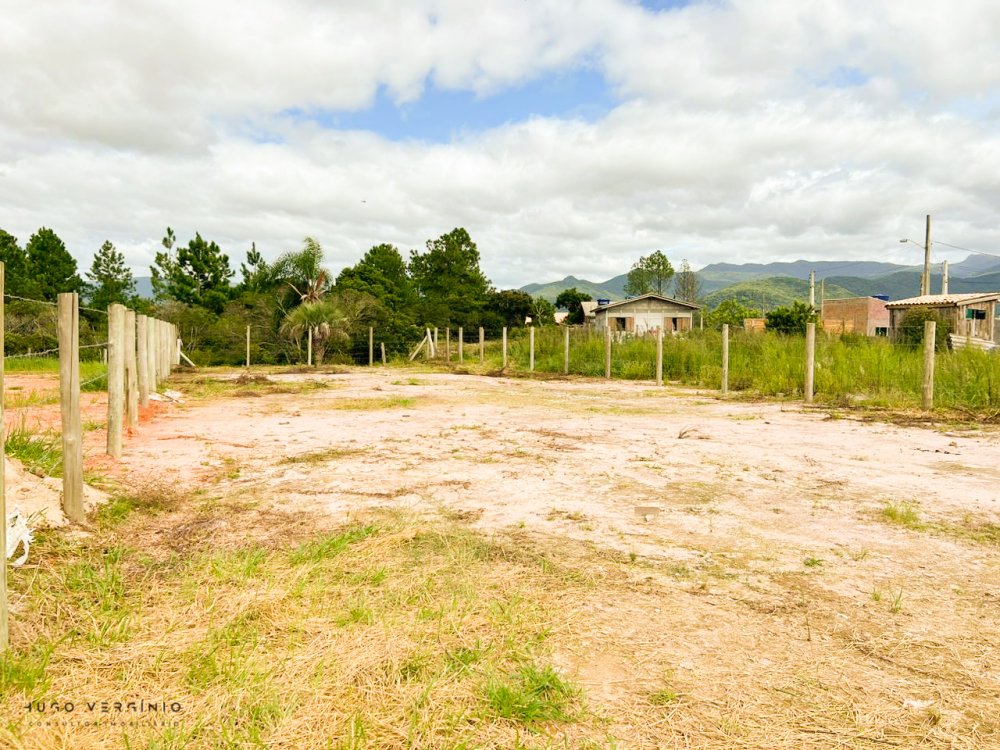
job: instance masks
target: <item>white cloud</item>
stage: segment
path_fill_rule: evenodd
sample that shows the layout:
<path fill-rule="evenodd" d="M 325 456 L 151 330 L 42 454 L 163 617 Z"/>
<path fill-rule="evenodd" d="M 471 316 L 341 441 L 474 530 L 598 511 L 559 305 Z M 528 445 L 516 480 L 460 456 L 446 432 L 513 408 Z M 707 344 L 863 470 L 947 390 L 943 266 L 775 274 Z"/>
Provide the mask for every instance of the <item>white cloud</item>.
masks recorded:
<path fill-rule="evenodd" d="M 895 240 L 919 232 L 924 212 L 935 213 L 935 235 L 956 244 L 1000 252 L 996 207 L 1000 202 L 1000 137 L 990 94 L 1000 82 L 1000 8 L 988 2 L 837 2 L 833 0 L 707 3 L 655 15 L 623 0 L 328 2 L 317 0 L 158 3 L 105 0 L 88 3 L 7 3 L 0 32 L 0 225 L 24 239 L 41 224 L 55 228 L 84 262 L 106 237 L 117 243 L 137 269 L 149 264 L 168 223 L 185 239 L 197 231 L 220 242 L 237 266 L 252 241 L 271 256 L 314 234 L 329 250 L 333 266 L 354 262 L 370 245 L 389 240 L 408 250 L 456 226 L 466 226 L 480 246 L 487 272 L 502 286 L 574 274 L 605 277 L 621 272 L 640 254 L 656 247 L 695 263 L 831 257 L 915 260 Z M 415 102 L 428 84 L 487 95 L 532 79 L 585 65 L 602 69 L 623 100 L 600 122 L 538 117 L 440 144 L 387 141 L 371 133 L 326 130 L 282 112 L 366 108 L 382 86 L 397 102 Z M 858 80 L 837 81 L 845 69 Z"/>

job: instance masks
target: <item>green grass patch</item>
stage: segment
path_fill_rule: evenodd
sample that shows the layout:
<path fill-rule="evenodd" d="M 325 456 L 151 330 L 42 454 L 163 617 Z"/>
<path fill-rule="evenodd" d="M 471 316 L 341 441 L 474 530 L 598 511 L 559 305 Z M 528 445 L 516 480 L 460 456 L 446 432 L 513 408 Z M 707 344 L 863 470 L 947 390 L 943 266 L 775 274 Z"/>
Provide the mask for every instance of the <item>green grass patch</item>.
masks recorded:
<path fill-rule="evenodd" d="M 303 543 L 290 553 L 289 560 L 292 564 L 297 565 L 308 563 L 317 563 L 342 553 L 350 546 L 378 533 L 378 527 L 374 525 L 353 526 L 345 531 L 329 535 L 321 536 L 311 541 Z"/>
<path fill-rule="evenodd" d="M 527 725 L 552 721 L 569 722 L 579 714 L 579 699 L 582 691 L 560 675 L 551 666 L 541 667 L 532 664 L 524 665 L 505 677 L 489 679 L 484 688 L 485 698 L 492 712 L 499 717 Z"/>
<path fill-rule="evenodd" d="M 62 448 L 60 436 L 49 432 L 35 432 L 27 429 L 24 418 L 7 433 L 5 445 L 6 456 L 19 460 L 29 472 L 42 476 L 59 477 L 62 471 Z"/>
<path fill-rule="evenodd" d="M 0 657 L 0 696 L 14 691 L 18 691 L 29 697 L 37 694 L 44 693 L 49 683 L 48 667 L 55 648 L 53 644 L 45 642 L 35 642 L 22 652 L 11 648 Z"/>
<path fill-rule="evenodd" d="M 913 530 L 923 530 L 928 527 L 921 519 L 917 506 L 909 502 L 904 501 L 896 503 L 888 503 L 884 505 L 880 512 L 882 519 L 889 523 Z"/>

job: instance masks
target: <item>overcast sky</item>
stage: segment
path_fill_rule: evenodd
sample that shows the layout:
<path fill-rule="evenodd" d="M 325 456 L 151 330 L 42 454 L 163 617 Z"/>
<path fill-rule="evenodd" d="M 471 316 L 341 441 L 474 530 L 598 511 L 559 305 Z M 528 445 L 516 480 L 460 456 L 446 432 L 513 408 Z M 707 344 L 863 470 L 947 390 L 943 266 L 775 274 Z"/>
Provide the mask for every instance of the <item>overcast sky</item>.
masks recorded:
<path fill-rule="evenodd" d="M 920 263 L 921 248 L 897 242 L 904 235 L 923 241 L 924 214 L 932 213 L 937 240 L 1000 254 L 1000 4 L 993 0 L 751 0 L 640 3 L 623 0 L 403 0 L 0 0 L 0 226 L 24 241 L 39 225 L 54 228 L 83 266 L 105 239 L 113 240 L 139 275 L 145 275 L 167 224 L 184 243 L 197 231 L 221 244 L 237 267 L 252 242 L 270 259 L 312 235 L 322 243 L 335 272 L 381 241 L 397 244 L 405 253 L 457 226 L 465 226 L 479 246 L 484 270 L 500 288 L 576 275 L 599 281 L 625 271 L 638 256 L 655 249 L 693 264 L 808 259 L 867 259 Z M 938 245 L 934 260 L 964 258 L 963 253 Z"/>

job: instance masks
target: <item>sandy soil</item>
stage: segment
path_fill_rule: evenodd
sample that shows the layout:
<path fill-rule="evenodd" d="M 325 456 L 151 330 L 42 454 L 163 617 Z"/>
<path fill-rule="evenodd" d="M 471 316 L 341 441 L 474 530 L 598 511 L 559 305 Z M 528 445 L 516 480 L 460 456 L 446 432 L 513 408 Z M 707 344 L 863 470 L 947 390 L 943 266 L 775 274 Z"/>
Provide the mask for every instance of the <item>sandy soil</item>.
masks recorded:
<path fill-rule="evenodd" d="M 166 476 L 178 484 L 226 493 L 261 493 L 281 511 L 319 511 L 339 520 L 373 506 L 447 515 L 486 531 L 516 529 L 556 545 L 567 537 L 632 557 L 637 565 L 635 593 L 615 602 L 600 598 L 566 614 L 568 628 L 577 628 L 577 646 L 556 657 L 585 684 L 592 700 L 621 706 L 637 700 L 638 687 L 656 685 L 665 675 L 737 725 L 784 709 L 782 701 L 821 701 L 853 712 L 859 733 L 878 731 L 874 743 L 894 745 L 885 725 L 926 722 L 928 736 L 949 747 L 1000 747 L 1000 725 L 969 720 L 968 702 L 1000 701 L 1000 547 L 963 534 L 983 523 L 1000 524 L 1000 435 L 996 431 L 931 429 L 833 418 L 827 410 L 771 403 L 748 403 L 648 384 L 573 380 L 538 381 L 387 370 L 318 377 L 329 387 L 291 394 L 231 396 L 165 409 L 143 424 L 117 465 L 91 459 L 107 471 L 134 478 Z M 885 522 L 882 509 L 903 502 L 914 504 L 927 528 L 913 529 Z M 616 727 L 640 746 L 666 746 L 654 727 Z M 271 375 L 278 382 L 307 376 Z"/>

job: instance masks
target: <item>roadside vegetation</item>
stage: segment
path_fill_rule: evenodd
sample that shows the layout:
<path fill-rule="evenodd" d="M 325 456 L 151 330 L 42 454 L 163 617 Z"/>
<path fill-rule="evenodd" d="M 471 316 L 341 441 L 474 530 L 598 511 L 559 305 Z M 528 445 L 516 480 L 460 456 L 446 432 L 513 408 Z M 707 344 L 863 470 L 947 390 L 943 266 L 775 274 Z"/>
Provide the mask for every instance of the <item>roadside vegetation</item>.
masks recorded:
<path fill-rule="evenodd" d="M 854 336 L 835 337 L 817 336 L 815 383 L 817 403 L 841 407 L 859 406 L 894 409 L 915 409 L 920 407 L 923 365 L 920 349 L 896 345 L 885 339 Z M 805 370 L 804 337 L 771 332 L 753 333 L 734 331 L 730 338 L 729 391 L 748 397 L 801 398 Z M 1000 419 L 1000 356 L 974 349 L 938 352 L 935 373 L 935 406 L 979 418 Z M 676 337 L 665 337 L 663 348 L 663 374 L 666 381 L 717 390 L 721 381 L 721 333 L 707 330 Z M 652 380 L 655 376 L 656 338 L 650 335 L 612 343 L 612 377 L 617 379 Z M 570 374 L 603 378 L 605 343 L 599 330 L 575 329 L 571 331 Z M 540 327 L 535 334 L 535 371 L 542 373 L 563 373 L 564 330 Z M 508 372 L 526 372 L 529 368 L 529 340 L 522 332 L 511 333 L 508 351 Z M 501 342 L 489 341 L 486 350 L 486 369 L 496 371 L 502 366 Z M 466 366 L 478 370 L 478 349 L 476 345 L 466 347 Z"/>

